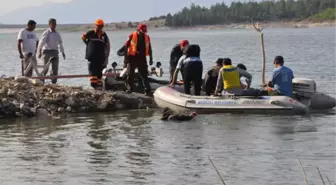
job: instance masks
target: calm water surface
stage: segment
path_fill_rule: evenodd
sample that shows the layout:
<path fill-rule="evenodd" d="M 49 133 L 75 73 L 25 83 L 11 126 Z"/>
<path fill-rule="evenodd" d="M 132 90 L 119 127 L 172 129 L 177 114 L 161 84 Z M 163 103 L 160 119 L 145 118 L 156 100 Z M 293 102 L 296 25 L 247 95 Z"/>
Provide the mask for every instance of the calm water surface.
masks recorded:
<path fill-rule="evenodd" d="M 57 120 L 40 120 L 32 119 L 0 120 L 0 184 L 20 185 L 25 184 L 70 184 L 160 184 L 222 184 L 208 159 L 209 155 L 228 185 L 304 184 L 303 176 L 297 158 L 301 159 L 309 180 L 315 184 L 322 184 L 315 167 L 319 167 L 324 176 L 328 176 L 331 181 L 335 182 L 336 151 L 335 112 L 302 116 L 288 116 L 232 114 L 200 115 L 193 121 L 181 123 L 159 121 L 160 113 L 152 109 L 151 111 L 131 111 L 124 113 L 72 115 L 66 118 Z M 272 60 L 275 55 L 284 55 L 287 65 L 293 69 L 296 77 L 312 78 L 317 82 L 319 91 L 335 96 L 335 28 L 311 28 L 307 29 L 265 29 L 265 39 L 267 62 L 267 77 L 271 77 Z M 207 69 L 219 57 L 230 57 L 235 64 L 242 61 L 254 76 L 254 86 L 260 83 L 260 42 L 258 33 L 252 30 L 233 30 L 221 31 L 150 31 L 154 54 L 154 60 L 163 62 L 166 72 L 168 68 L 167 61 L 171 47 L 181 39 L 188 39 L 192 42 L 200 44 L 202 51 L 201 56 Z M 80 40 L 81 33 L 62 33 L 68 58 L 65 61 L 61 60 L 60 70 L 62 74 L 81 74 L 87 72 L 84 56 L 84 46 Z M 20 67 L 16 47 L 16 33 L 10 33 L 7 29 L 5 34 L 0 32 L 0 74 L 11 76 L 19 73 Z M 110 63 L 117 60 L 121 65 L 121 58 L 116 56 L 116 52 L 125 41 L 128 32 L 108 32 L 112 45 Z M 59 80 L 65 84 L 87 85 L 87 79 Z"/>

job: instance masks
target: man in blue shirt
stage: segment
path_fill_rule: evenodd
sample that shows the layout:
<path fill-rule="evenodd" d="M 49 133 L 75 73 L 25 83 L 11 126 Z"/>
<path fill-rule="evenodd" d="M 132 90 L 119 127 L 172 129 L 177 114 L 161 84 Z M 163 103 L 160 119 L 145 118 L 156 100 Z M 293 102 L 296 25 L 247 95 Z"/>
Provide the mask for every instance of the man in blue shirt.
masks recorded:
<path fill-rule="evenodd" d="M 268 86 L 273 88 L 274 91 L 279 95 L 292 96 L 293 89 L 292 84 L 292 80 L 294 77 L 293 73 L 291 69 L 285 66 L 283 66 L 284 62 L 284 60 L 282 56 L 276 56 L 274 60 L 274 65 L 275 63 L 276 68 L 273 72 L 273 74 L 272 81 L 270 81 Z"/>
<path fill-rule="evenodd" d="M 183 73 L 184 87 L 185 94 L 191 94 L 190 92 L 191 84 L 193 84 L 194 88 L 194 94 L 198 97 L 201 93 L 202 80 L 203 66 L 202 60 L 200 58 L 200 52 L 201 50 L 198 44 L 192 44 L 192 45 L 188 45 L 183 56 L 181 56 L 178 62 L 171 82 L 170 87 L 174 87 L 175 84 L 177 79 L 178 73 L 181 69 L 183 69 Z"/>

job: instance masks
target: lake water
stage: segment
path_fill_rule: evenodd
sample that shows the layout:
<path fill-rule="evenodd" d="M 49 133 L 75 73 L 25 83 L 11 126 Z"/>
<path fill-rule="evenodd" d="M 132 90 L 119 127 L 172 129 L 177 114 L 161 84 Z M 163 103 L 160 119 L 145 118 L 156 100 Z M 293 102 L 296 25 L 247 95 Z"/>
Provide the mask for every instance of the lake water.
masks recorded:
<path fill-rule="evenodd" d="M 70 184 L 157 184 L 161 185 L 170 184 L 222 184 L 209 160 L 210 156 L 228 185 L 239 185 L 243 184 L 256 185 L 282 184 L 293 185 L 304 184 L 304 179 L 297 158 L 301 159 L 309 181 L 315 184 L 322 184 L 315 167 L 319 167 L 324 177 L 328 176 L 331 181 L 335 183 L 336 153 L 335 111 L 304 116 L 251 115 L 235 114 L 200 115 L 192 121 L 180 123 L 159 121 L 160 112 L 153 110 L 147 111 L 134 111 L 106 114 L 86 114 L 72 115 L 63 119 L 46 121 L 33 119 L 0 120 L 0 184 L 22 185 L 27 184 Z M 272 62 L 275 55 L 283 55 L 287 66 L 292 68 L 296 77 L 305 77 L 314 79 L 317 83 L 319 91 L 335 96 L 335 28 L 310 28 L 306 29 L 265 29 L 265 42 L 267 62 L 267 80 L 271 76 Z M 182 39 L 187 39 L 200 45 L 202 50 L 201 56 L 208 69 L 218 57 L 230 57 L 234 64 L 244 63 L 253 75 L 253 84 L 257 86 L 260 82 L 261 56 L 259 34 L 253 30 L 225 30 L 207 31 L 203 30 L 185 31 L 153 31 L 149 30 L 153 46 L 154 60 L 162 62 L 166 73 L 168 70 L 168 60 L 171 47 Z M 61 74 L 87 74 L 87 66 L 84 57 L 84 45 L 80 39 L 81 33 L 62 33 L 68 59 L 61 60 L 60 69 Z M 20 73 L 20 64 L 16 47 L 17 33 L 0 32 L 0 74 L 11 76 Z M 117 61 L 121 65 L 122 58 L 117 56 L 116 52 L 125 41 L 129 33 L 122 31 L 108 33 L 112 46 L 110 62 Z M 65 84 L 88 85 L 87 79 L 66 79 L 59 82 Z"/>

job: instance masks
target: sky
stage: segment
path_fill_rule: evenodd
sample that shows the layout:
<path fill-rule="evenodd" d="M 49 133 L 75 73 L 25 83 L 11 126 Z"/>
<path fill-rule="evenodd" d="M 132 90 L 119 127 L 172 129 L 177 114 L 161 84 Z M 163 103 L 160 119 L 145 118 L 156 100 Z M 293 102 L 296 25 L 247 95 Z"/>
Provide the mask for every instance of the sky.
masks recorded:
<path fill-rule="evenodd" d="M 1 4 L 0 9 L 0 16 L 4 15 L 10 12 L 20 8 L 32 6 L 37 6 L 41 5 L 45 3 L 66 3 L 72 1 L 70 0 L 0 0 Z"/>
<path fill-rule="evenodd" d="M 164 15 L 168 13 L 174 13 L 181 10 L 184 6 L 189 6 L 193 3 L 206 6 L 224 1 L 229 6 L 232 0 L 98 0 L 102 6 L 97 7 L 93 7 L 95 0 L 0 0 L 0 23 L 7 24 L 24 24 L 30 19 L 34 20 L 39 24 L 43 24 L 47 23 L 48 19 L 52 17 L 57 19 L 58 23 L 62 24 L 87 23 L 91 23 L 97 18 L 101 18 L 108 22 L 133 21 L 139 21 L 148 20 L 150 17 Z"/>

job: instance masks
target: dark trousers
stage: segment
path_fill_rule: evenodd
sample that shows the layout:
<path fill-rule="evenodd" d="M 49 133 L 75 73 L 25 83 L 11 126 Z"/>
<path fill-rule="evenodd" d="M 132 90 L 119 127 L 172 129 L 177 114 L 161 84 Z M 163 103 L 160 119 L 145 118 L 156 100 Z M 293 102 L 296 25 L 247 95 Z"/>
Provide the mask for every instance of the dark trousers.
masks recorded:
<path fill-rule="evenodd" d="M 129 56 L 128 59 L 128 70 L 129 72 L 127 80 L 128 84 L 128 88 L 126 88 L 132 92 L 136 92 L 136 88 L 134 84 L 135 72 L 136 67 L 138 70 L 139 75 L 141 76 L 141 81 L 140 78 L 138 83 L 143 83 L 145 87 L 145 92 L 148 93 L 152 90 L 151 89 L 149 82 L 148 75 L 148 69 L 147 62 L 145 57 Z"/>
<path fill-rule="evenodd" d="M 90 85 L 94 88 L 100 87 L 102 86 L 102 82 L 101 80 L 103 75 L 102 72 L 104 68 L 103 69 L 104 60 L 92 60 L 88 62 L 89 77 Z"/>
<path fill-rule="evenodd" d="M 27 68 L 31 62 L 35 64 L 33 65 L 32 65 L 31 69 L 27 72 L 26 76 L 28 77 L 32 77 L 33 73 L 33 69 L 34 65 L 37 65 L 37 61 L 36 56 L 33 56 L 30 52 L 28 55 L 24 56 L 24 58 L 22 60 L 22 76 L 24 76 L 24 72 L 28 69 Z"/>
<path fill-rule="evenodd" d="M 204 85 L 203 83 L 204 90 L 209 97 L 213 92 L 214 94 L 215 88 L 216 90 L 217 80 L 218 76 L 212 77 L 214 76 L 208 75 L 207 75 L 204 80 Z"/>
<path fill-rule="evenodd" d="M 44 65 L 46 65 L 51 59 L 51 67 L 50 76 L 56 76 L 58 75 L 59 61 L 59 54 L 58 50 L 44 50 L 43 53 L 43 57 Z M 54 78 L 51 80 L 53 85 L 57 83 L 57 78 Z M 44 75 L 46 76 L 48 72 L 48 70 L 46 70 Z"/>
<path fill-rule="evenodd" d="M 200 95 L 202 84 L 202 78 L 203 66 L 202 62 L 190 62 L 186 64 L 185 63 L 183 71 L 184 75 L 184 88 L 185 94 L 192 94 L 190 93 L 191 83 L 192 83 L 194 87 L 194 94 L 196 95 Z"/>

